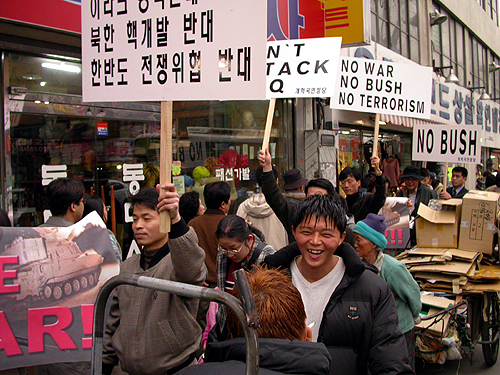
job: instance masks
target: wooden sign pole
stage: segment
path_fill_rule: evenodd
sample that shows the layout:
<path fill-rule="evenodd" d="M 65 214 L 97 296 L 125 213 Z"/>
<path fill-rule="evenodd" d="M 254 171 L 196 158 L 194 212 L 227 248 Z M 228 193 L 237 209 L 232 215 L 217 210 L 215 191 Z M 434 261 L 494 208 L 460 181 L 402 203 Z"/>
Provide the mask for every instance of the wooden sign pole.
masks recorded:
<path fill-rule="evenodd" d="M 377 113 L 375 117 L 374 128 L 374 134 L 373 149 L 372 156 L 378 156 L 378 144 L 379 130 L 380 114 Z"/>
<path fill-rule="evenodd" d="M 446 192 L 448 181 L 448 162 L 445 162 L 444 165 L 444 173 L 443 180 L 444 190 L 442 190 Z"/>
<path fill-rule="evenodd" d="M 160 141 L 160 185 L 171 183 L 172 179 L 171 175 L 172 173 L 172 127 L 173 101 L 161 101 L 161 118 Z M 167 210 L 160 213 L 160 232 L 169 234 L 171 225 L 171 219 Z"/>
<path fill-rule="evenodd" d="M 270 135 L 272 127 L 272 123 L 273 119 L 276 100 L 276 98 L 271 98 L 269 104 L 268 111 L 265 130 L 264 135 L 262 146 L 262 150 L 266 150 L 269 146 Z"/>

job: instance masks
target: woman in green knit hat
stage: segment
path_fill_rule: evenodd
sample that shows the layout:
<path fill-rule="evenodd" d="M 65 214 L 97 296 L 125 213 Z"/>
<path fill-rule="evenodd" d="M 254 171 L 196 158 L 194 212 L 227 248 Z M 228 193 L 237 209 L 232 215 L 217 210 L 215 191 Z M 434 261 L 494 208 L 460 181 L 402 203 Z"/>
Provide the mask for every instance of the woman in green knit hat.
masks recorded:
<path fill-rule="evenodd" d="M 370 213 L 365 220 L 357 222 L 353 230 L 355 241 L 355 247 L 357 254 L 368 263 L 375 266 L 378 270 L 379 274 L 389 285 L 393 293 L 396 303 L 399 321 L 398 325 L 400 329 L 406 337 L 410 362 L 415 371 L 415 349 L 414 320 L 418 319 L 421 308 L 420 291 L 418 285 L 404 264 L 383 252 L 387 245 L 385 233 L 387 227 L 384 221 L 385 217 L 381 215 L 377 215 Z"/>

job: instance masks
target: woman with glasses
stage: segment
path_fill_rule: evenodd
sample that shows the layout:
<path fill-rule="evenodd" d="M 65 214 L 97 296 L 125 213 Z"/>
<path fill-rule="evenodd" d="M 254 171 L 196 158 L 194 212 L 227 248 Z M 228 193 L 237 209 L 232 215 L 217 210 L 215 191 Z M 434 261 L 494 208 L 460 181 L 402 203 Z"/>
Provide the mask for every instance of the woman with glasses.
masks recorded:
<path fill-rule="evenodd" d="M 265 243 L 265 239 L 263 233 L 241 217 L 234 215 L 228 215 L 221 220 L 216 231 L 216 237 L 218 241 L 218 249 L 216 271 L 217 269 L 217 285 L 219 289 L 229 292 L 233 289 L 234 285 L 233 272 L 239 269 L 243 268 L 247 270 L 251 269 L 252 265 L 262 263 L 266 256 L 277 251 L 273 247 Z M 217 336 L 220 341 L 228 338 L 226 323 L 226 305 L 220 304 L 217 311 L 217 324 L 215 327 Z"/>

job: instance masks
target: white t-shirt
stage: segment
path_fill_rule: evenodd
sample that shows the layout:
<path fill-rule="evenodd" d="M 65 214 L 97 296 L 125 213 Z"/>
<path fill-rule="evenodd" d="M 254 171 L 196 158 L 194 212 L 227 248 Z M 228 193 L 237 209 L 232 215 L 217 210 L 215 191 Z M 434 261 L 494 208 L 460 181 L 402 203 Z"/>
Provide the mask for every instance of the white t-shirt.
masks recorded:
<path fill-rule="evenodd" d="M 305 308 L 307 318 L 305 323 L 308 325 L 314 322 L 312 329 L 313 336 L 312 341 L 317 342 L 319 330 L 324 310 L 332 294 L 339 284 L 343 277 L 346 269 L 342 258 L 338 257 L 337 265 L 323 278 L 313 283 L 308 282 L 301 274 L 296 263 L 297 257 L 291 264 L 290 270 L 292 277 L 292 282 L 299 291 L 302 297 Z"/>

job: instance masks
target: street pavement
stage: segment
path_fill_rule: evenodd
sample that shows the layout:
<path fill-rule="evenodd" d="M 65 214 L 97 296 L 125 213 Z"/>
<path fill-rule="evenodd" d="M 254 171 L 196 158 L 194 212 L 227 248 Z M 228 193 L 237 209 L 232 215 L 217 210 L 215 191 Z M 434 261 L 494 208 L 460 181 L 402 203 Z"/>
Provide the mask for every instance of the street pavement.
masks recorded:
<path fill-rule="evenodd" d="M 500 358 L 494 366 L 488 367 L 485 362 L 483 357 L 481 345 L 476 345 L 472 365 L 470 362 L 465 356 L 459 362 L 458 360 L 445 362 L 443 365 L 425 363 L 418 357 L 416 361 L 416 374 L 419 375 L 437 374 L 442 375 L 491 375 L 495 374 L 496 375 L 500 374 Z"/>

